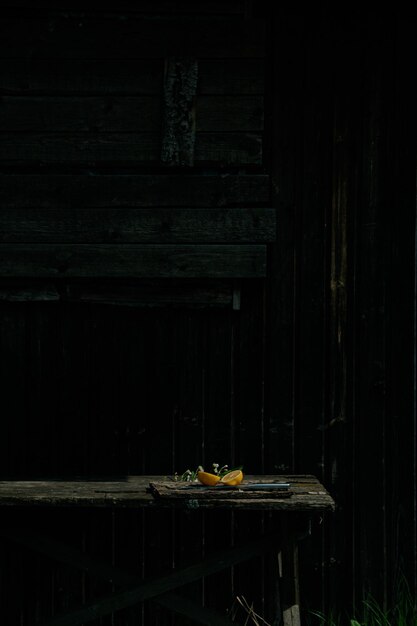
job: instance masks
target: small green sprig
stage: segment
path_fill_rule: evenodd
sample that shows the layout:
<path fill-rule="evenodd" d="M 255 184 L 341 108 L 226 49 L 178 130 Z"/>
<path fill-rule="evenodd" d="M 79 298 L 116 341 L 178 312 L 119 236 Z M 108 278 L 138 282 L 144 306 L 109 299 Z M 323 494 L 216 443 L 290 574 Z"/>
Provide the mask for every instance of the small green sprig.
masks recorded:
<path fill-rule="evenodd" d="M 199 465 L 194 471 L 188 469 L 180 475 L 176 471 L 173 478 L 177 482 L 197 482 L 198 480 L 197 475 L 199 471 L 205 471 L 203 466 Z M 217 463 L 212 463 L 212 468 L 211 473 L 215 474 L 221 478 L 229 472 L 235 470 L 241 470 L 244 468 L 241 466 L 231 468 L 226 464 L 221 466 Z"/>

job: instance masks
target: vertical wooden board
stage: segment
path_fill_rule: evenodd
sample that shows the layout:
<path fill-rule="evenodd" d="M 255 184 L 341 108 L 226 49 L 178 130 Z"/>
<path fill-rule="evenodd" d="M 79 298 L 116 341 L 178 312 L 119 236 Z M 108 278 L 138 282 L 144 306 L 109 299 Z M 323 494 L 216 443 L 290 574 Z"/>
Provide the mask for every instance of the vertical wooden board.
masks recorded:
<path fill-rule="evenodd" d="M 146 335 L 146 367 L 148 401 L 146 405 L 146 473 L 174 475 L 173 463 L 174 457 L 178 393 L 178 383 L 180 374 L 176 351 L 176 336 L 178 319 L 175 313 L 168 310 L 150 311 L 141 316 Z M 170 511 L 145 511 L 146 576 L 155 576 L 171 568 L 174 550 L 174 513 Z M 152 602 L 146 602 L 144 608 L 145 622 L 157 625 L 171 624 L 171 617 L 166 609 Z"/>
<path fill-rule="evenodd" d="M 289 472 L 294 470 L 294 396 L 296 382 L 294 378 L 294 305 L 296 297 L 296 282 L 297 254 L 295 237 L 298 212 L 300 174 L 298 168 L 298 157 L 302 139 L 301 124 L 303 77 L 304 72 L 302 51 L 303 27 L 298 14 L 274 6 L 271 18 L 271 54 L 268 71 L 269 111 L 271 143 L 271 163 L 272 203 L 277 209 L 277 241 L 270 248 L 268 286 L 267 334 L 268 338 L 267 365 L 268 376 L 267 395 L 267 457 L 266 470 L 272 473 Z"/>
<path fill-rule="evenodd" d="M 30 303 L 24 305 L 26 309 L 28 338 L 27 345 L 28 378 L 27 399 L 27 421 L 25 436 L 29 444 L 27 450 L 27 471 L 29 477 L 53 475 L 57 470 L 58 459 L 56 426 L 61 382 L 60 373 L 60 356 L 58 310 L 56 305 L 40 303 Z"/>
<path fill-rule="evenodd" d="M 39 564 L 39 577 L 36 588 L 36 597 L 41 600 L 42 617 L 45 618 L 74 607 L 82 603 L 85 598 L 85 575 L 79 570 L 69 565 L 63 564 L 44 556 L 37 556 Z M 79 510 L 56 509 L 50 510 L 32 510 L 31 515 L 32 526 L 30 530 L 57 541 L 77 550 L 83 550 L 85 518 L 85 511 Z"/>
<path fill-rule="evenodd" d="M 244 474 L 264 474 L 264 419 L 265 345 L 265 288 L 264 281 L 241 281 L 240 310 L 233 312 L 236 335 L 234 357 L 234 375 L 236 390 L 235 408 L 236 420 L 235 436 L 236 440 L 236 466 L 242 465 Z M 233 597 L 243 596 L 259 615 L 264 615 L 264 583 L 263 558 L 259 557 L 236 565 L 233 572 Z M 237 544 L 252 540 L 263 533 L 263 513 L 238 511 L 234 515 L 234 540 Z"/>
<path fill-rule="evenodd" d="M 26 564 L 24 560 L 24 549 L 12 542 L 2 536 L 0 540 L 1 560 L 0 564 L 1 576 L 1 607 L 2 615 L 6 619 L 10 620 L 10 623 L 24 624 L 24 607 L 21 599 L 24 586 L 23 578 Z M 6 509 L 2 514 L 2 523 L 7 527 L 17 525 L 17 520 L 15 510 L 11 509 Z"/>
<path fill-rule="evenodd" d="M 184 310 L 177 314 L 174 327 L 175 337 L 175 358 L 177 371 L 176 420 L 176 461 L 179 473 L 187 469 L 194 470 L 203 463 L 204 444 L 205 394 L 206 374 L 205 370 L 206 364 L 206 337 L 205 333 L 207 312 L 203 311 L 188 312 Z"/>
<path fill-rule="evenodd" d="M 180 310 L 177 315 L 174 325 L 175 331 L 175 359 L 178 372 L 177 381 L 176 425 L 176 462 L 180 473 L 188 469 L 194 471 L 198 466 L 203 464 L 204 440 L 206 356 L 206 310 L 194 311 Z M 203 555 L 203 513 L 191 510 L 178 513 L 175 518 L 175 554 L 176 564 L 180 566 L 190 562 L 197 562 Z M 181 589 L 181 593 L 186 597 L 202 602 L 202 581 L 197 581 Z M 190 622 L 185 617 L 176 615 L 174 621 L 178 626 Z"/>
<path fill-rule="evenodd" d="M 206 384 L 205 395 L 206 399 L 205 410 L 205 430 L 204 434 L 205 448 L 205 457 L 204 462 L 206 471 L 212 470 L 212 464 L 217 463 L 221 465 L 234 463 L 233 452 L 233 444 L 235 437 L 233 426 L 233 416 L 232 412 L 234 397 L 234 390 L 232 374 L 233 332 L 233 311 L 212 311 L 207 320 L 207 349 Z"/>
<path fill-rule="evenodd" d="M 417 514 L 416 457 L 416 240 L 416 170 L 415 144 L 416 130 L 415 110 L 416 98 L 411 80 L 413 61 L 416 54 L 415 30 L 416 18 L 407 12 L 397 16 L 395 27 L 395 84 L 389 160 L 390 176 L 394 186 L 391 192 L 392 204 L 386 216 L 390 235 L 391 257 L 387 287 L 389 295 L 387 316 L 389 321 L 387 340 L 387 357 L 388 399 L 386 486 L 387 492 L 387 546 L 390 569 L 390 579 L 393 589 L 400 574 L 406 575 L 412 596 L 417 596 Z"/>
<path fill-rule="evenodd" d="M 115 565 L 115 512 L 110 510 L 90 509 L 84 519 L 85 525 L 85 551 L 91 557 L 110 565 Z M 85 579 L 85 598 L 87 602 L 102 596 L 108 595 L 114 591 L 115 587 L 113 583 L 100 579 L 93 575 L 87 575 Z M 97 620 L 100 626 L 114 626 L 114 615 L 108 615 Z"/>
<path fill-rule="evenodd" d="M 174 465 L 178 409 L 178 387 L 181 374 L 181 366 L 177 359 L 176 341 L 178 320 L 177 313 L 170 310 L 161 310 L 147 312 L 143 318 L 147 335 L 147 359 L 146 364 L 148 380 L 148 412 L 146 424 L 148 453 L 146 467 L 147 473 L 173 475 L 175 470 Z"/>
<path fill-rule="evenodd" d="M 387 565 L 386 540 L 386 476 L 385 472 L 387 437 L 386 427 L 387 413 L 386 344 L 387 316 L 386 301 L 387 295 L 386 268 L 389 261 L 384 231 L 390 228 L 385 216 L 390 207 L 386 204 L 387 182 L 389 175 L 385 143 L 387 129 L 385 123 L 387 101 L 386 96 L 392 87 L 388 82 L 392 76 L 391 58 L 393 44 L 388 25 L 382 17 L 370 10 L 365 69 L 365 104 L 368 115 L 362 142 L 362 160 L 360 209 L 357 214 L 357 252 L 355 272 L 357 352 L 356 409 L 356 445 L 357 451 L 356 468 L 357 484 L 356 515 L 358 550 L 358 565 L 361 595 L 369 592 L 382 603 L 386 598 Z M 376 518 L 380 521 L 376 526 L 372 520 Z"/>
<path fill-rule="evenodd" d="M 264 577 L 264 558 L 260 556 L 238 564 L 233 567 L 232 592 L 233 600 L 239 607 L 238 597 L 253 607 L 254 611 L 265 619 L 267 619 L 265 603 L 265 596 L 266 588 L 271 585 Z M 255 540 L 263 534 L 264 530 L 264 513 L 256 511 L 237 511 L 232 515 L 233 531 L 233 539 L 236 545 L 243 544 Z M 239 609 L 240 623 L 245 612 Z"/>
<path fill-rule="evenodd" d="M 87 475 L 89 468 L 88 420 L 89 416 L 89 376 L 88 369 L 90 349 L 89 345 L 90 335 L 88 329 L 88 306 L 69 302 L 59 304 L 59 345 L 61 360 L 61 382 L 58 401 L 59 405 L 58 417 L 56 426 L 58 451 L 57 474 L 64 477 Z"/>
<path fill-rule="evenodd" d="M 114 563 L 117 568 L 140 578 L 144 576 L 145 558 L 143 541 L 144 535 L 144 512 L 139 510 L 118 510 L 115 514 L 114 537 Z M 143 620 L 143 606 L 141 604 L 118 612 L 115 618 L 115 623 L 119 626 L 145 626 Z"/>
<path fill-rule="evenodd" d="M 144 532 L 145 566 L 144 573 L 146 578 L 157 577 L 165 572 L 168 572 L 173 566 L 175 561 L 174 557 L 175 517 L 174 512 L 168 509 L 162 510 L 149 510 L 145 511 L 144 520 Z M 154 626 L 168 626 L 173 623 L 172 617 L 167 609 L 147 600 L 144 604 L 144 624 L 151 624 Z"/>
<path fill-rule="evenodd" d="M 338 504 L 338 509 L 334 518 L 324 523 L 326 542 L 322 572 L 323 587 L 328 597 L 323 598 L 324 607 L 329 605 L 338 611 L 347 605 L 350 609 L 354 583 L 355 552 L 349 548 L 353 541 L 353 497 L 355 481 L 353 462 L 353 411 L 352 402 L 354 391 L 352 384 L 353 366 L 353 310 L 349 308 L 353 300 L 353 276 L 352 236 L 356 211 L 358 207 L 358 152 L 360 144 L 361 94 L 362 59 L 364 42 L 357 22 L 354 17 L 346 15 L 346 19 L 337 27 L 333 44 L 335 52 L 334 109 L 333 131 L 332 196 L 329 239 L 327 355 L 328 354 L 326 411 L 323 429 L 325 452 L 324 456 L 323 479 Z M 340 576 L 346 576 L 347 588 L 342 590 L 337 582 Z M 335 26 L 340 22 L 334 14 L 331 21 Z"/>
<path fill-rule="evenodd" d="M 28 443 L 22 436 L 26 429 L 27 385 L 26 330 L 25 305 L 7 303 L 0 306 L 0 367 L 1 393 L 4 413 L 0 460 L 1 474 L 5 477 L 23 477 L 26 472 L 26 447 Z"/>
<path fill-rule="evenodd" d="M 233 359 L 233 372 L 236 390 L 235 399 L 235 465 L 243 465 L 243 470 L 248 474 L 264 473 L 264 415 L 265 355 L 265 285 L 263 280 L 257 281 L 242 281 L 240 295 L 240 310 L 232 312 L 235 337 Z"/>
<path fill-rule="evenodd" d="M 121 322 L 118 318 L 119 310 L 104 306 L 84 305 L 86 309 L 86 332 L 85 339 L 88 350 L 87 378 L 88 382 L 87 426 L 89 466 L 88 471 L 90 475 L 115 475 L 122 473 L 121 460 L 116 447 L 121 444 L 117 440 L 121 423 L 121 417 L 118 412 L 121 385 L 120 372 L 117 366 L 118 362 L 118 346 L 116 341 L 115 332 L 116 325 Z"/>
<path fill-rule="evenodd" d="M 204 466 L 207 471 L 212 470 L 212 463 L 233 465 L 235 433 L 234 426 L 234 397 L 233 360 L 234 330 L 233 311 L 213 311 L 207 321 L 207 345 L 206 410 L 204 439 L 205 443 L 205 457 Z M 228 511 L 214 511 L 205 511 L 204 522 L 204 535 L 205 539 L 204 550 L 207 555 L 214 551 L 233 546 L 233 514 Z M 205 604 L 224 613 L 231 609 L 233 601 L 233 577 L 232 570 L 228 569 L 205 578 L 204 585 Z"/>
<path fill-rule="evenodd" d="M 299 159 L 302 172 L 302 184 L 299 197 L 300 207 L 296 228 L 297 272 L 296 325 L 297 383 L 295 425 L 295 456 L 297 472 L 312 474 L 323 478 L 325 470 L 324 437 L 332 418 L 327 412 L 325 392 L 328 374 L 327 350 L 329 275 L 329 230 L 331 202 L 333 115 L 333 101 L 334 85 L 332 80 L 337 62 L 334 55 L 329 55 L 329 35 L 332 31 L 331 22 L 320 12 L 307 12 L 303 20 L 308 20 L 311 27 L 307 29 L 302 50 L 304 57 L 304 95 L 302 105 L 303 144 Z M 304 606 L 312 610 L 323 610 L 323 591 L 326 585 L 323 548 L 321 528 L 315 528 L 315 534 L 300 545 L 300 576 L 310 584 L 302 586 L 307 590 L 302 599 Z M 336 422 L 336 428 L 342 427 Z"/>
<path fill-rule="evenodd" d="M 154 410 L 156 401 L 152 385 L 154 374 L 153 362 L 154 356 L 150 347 L 154 332 L 149 314 L 136 308 L 109 306 L 108 313 L 115 319 L 114 332 L 116 349 L 115 354 L 115 364 L 119 379 L 119 390 L 116 409 L 116 429 L 114 443 L 118 466 L 122 475 L 158 472 L 155 467 L 159 454 L 170 443 L 169 429 L 160 440 L 153 438 L 151 428 L 156 429 L 159 422 Z"/>

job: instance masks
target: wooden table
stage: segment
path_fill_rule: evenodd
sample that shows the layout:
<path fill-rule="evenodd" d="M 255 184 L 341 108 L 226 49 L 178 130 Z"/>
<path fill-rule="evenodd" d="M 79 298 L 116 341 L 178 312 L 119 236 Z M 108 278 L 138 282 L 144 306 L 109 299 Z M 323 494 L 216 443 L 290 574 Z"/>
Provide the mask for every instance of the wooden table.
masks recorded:
<path fill-rule="evenodd" d="M 113 594 L 66 612 L 42 623 L 45 626 L 75 626 L 150 599 L 176 612 L 186 615 L 201 624 L 224 626 L 232 624 L 225 616 L 173 593 L 177 588 L 261 554 L 280 554 L 283 571 L 283 623 L 287 626 L 299 625 L 299 594 L 297 568 L 297 526 L 291 522 L 300 517 L 307 522 L 313 514 L 334 510 L 334 502 L 326 490 L 314 476 L 307 475 L 267 476 L 245 476 L 245 482 L 290 482 L 293 495 L 287 498 L 272 497 L 266 493 L 265 498 L 251 499 L 246 497 L 217 499 L 156 499 L 148 491 L 149 484 L 168 480 L 161 476 L 131 476 L 124 479 L 104 480 L 84 480 L 6 481 L 0 482 L 0 504 L 3 508 L 14 507 L 66 507 L 83 509 L 88 508 L 169 508 L 277 511 L 281 512 L 279 527 L 273 532 L 244 545 L 240 545 L 209 556 L 202 561 L 190 566 L 173 570 L 153 580 L 146 580 L 92 559 L 82 552 L 51 539 L 21 528 L 0 527 L 0 533 L 6 538 L 67 564 L 112 582 L 120 588 Z"/>

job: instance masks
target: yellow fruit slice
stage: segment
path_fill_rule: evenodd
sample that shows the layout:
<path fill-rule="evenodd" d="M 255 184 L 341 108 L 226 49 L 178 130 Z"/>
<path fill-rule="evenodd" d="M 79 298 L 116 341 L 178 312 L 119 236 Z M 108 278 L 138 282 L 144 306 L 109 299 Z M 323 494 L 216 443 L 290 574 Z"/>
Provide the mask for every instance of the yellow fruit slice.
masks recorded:
<path fill-rule="evenodd" d="M 220 480 L 221 483 L 231 486 L 235 486 L 240 484 L 243 480 L 243 474 L 241 470 L 233 470 L 224 475 Z"/>
<path fill-rule="evenodd" d="M 220 480 L 219 476 L 206 472 L 202 471 L 198 471 L 197 476 L 198 480 L 203 484 L 209 486 L 213 486 L 217 484 Z"/>

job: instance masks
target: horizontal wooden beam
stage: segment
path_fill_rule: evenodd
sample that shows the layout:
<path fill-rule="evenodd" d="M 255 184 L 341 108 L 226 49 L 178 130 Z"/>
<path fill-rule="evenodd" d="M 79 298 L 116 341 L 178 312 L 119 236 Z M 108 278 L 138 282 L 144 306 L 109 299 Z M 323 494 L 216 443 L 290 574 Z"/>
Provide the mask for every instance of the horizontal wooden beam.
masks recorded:
<path fill-rule="evenodd" d="M 16 175 L 0 175 L 0 211 L 6 208 L 32 207 L 41 208 L 158 207 L 217 207 L 251 205 L 261 203 L 265 205 L 269 200 L 269 175 L 190 175 L 185 174 L 177 175 L 160 174 L 156 175 L 63 175 L 42 174 L 38 175 Z"/>
<path fill-rule="evenodd" d="M 101 132 L 95 133 L 78 132 L 68 133 L 22 133 L 4 132 L 0 145 L 0 162 L 9 166 L 14 165 L 44 164 L 85 165 L 105 164 L 122 166 L 151 165 L 161 165 L 161 139 L 159 133 L 148 132 L 136 133 Z M 262 137 L 261 133 L 233 132 L 201 132 L 196 134 L 195 153 L 195 163 L 238 166 L 251 165 L 262 165 Z"/>
<path fill-rule="evenodd" d="M 37 277 L 41 278 L 64 277 L 141 277 L 146 278 L 169 277 L 176 278 L 209 277 L 217 278 L 224 277 L 261 277 L 266 275 L 266 246 L 262 245 L 139 245 L 125 244 L 120 245 L 92 244 L 0 244 L 0 277 Z"/>
<path fill-rule="evenodd" d="M 275 240 L 276 218 L 276 211 L 270 208 L 232 209 L 172 209 L 164 208 L 142 209 L 121 209 L 1 209 L 0 214 L 0 242 L 31 243 L 214 243 L 257 243 Z"/>
<path fill-rule="evenodd" d="M 162 129 L 163 115 L 163 105 L 162 96 L 126 96 L 122 97 L 70 96 L 5 96 L 1 98 L 0 111 L 0 131 L 37 132 L 133 132 L 148 131 L 158 132 Z M 197 131 L 261 131 L 263 127 L 263 96 L 198 96 L 195 105 L 195 125 Z"/>
<path fill-rule="evenodd" d="M 71 0 L 71 4 L 61 3 L 65 8 L 70 8 L 72 14 L 79 12 L 83 15 L 101 15 L 109 12 L 122 17 L 124 13 L 142 15 L 173 15 L 177 18 L 180 13 L 205 15 L 209 16 L 213 14 L 226 15 L 245 14 L 245 0 L 201 0 L 197 3 L 193 0 L 175 0 L 175 4 L 170 0 L 142 0 L 138 3 L 133 0 L 119 0 L 116 5 L 113 0 L 103 0 L 93 8 L 89 8 L 82 0 Z M 4 0 L 2 4 L 8 13 L 15 14 L 25 8 L 25 13 L 35 9 L 37 16 L 42 9 L 50 14 L 58 14 L 63 12 L 54 0 Z"/>
<path fill-rule="evenodd" d="M 261 20 L 202 20 L 198 18 L 171 20 L 149 20 L 133 17 L 124 20 L 107 18 L 99 15 L 82 18 L 65 11 L 50 18 L 46 14 L 43 19 L 36 16 L 25 18 L 23 14 L 18 17 L 2 17 L 0 58 L 62 59 L 130 59 L 157 58 L 173 56 L 189 56 L 201 58 L 224 58 L 263 57 L 265 53 L 265 22 Z"/>
<path fill-rule="evenodd" d="M 48 59 L 44 60 L 32 59 L 0 59 L 0 95 L 80 95 L 90 96 L 97 95 L 123 95 L 127 96 L 158 95 L 162 93 L 164 70 L 164 59 L 133 60 L 124 58 L 123 63 L 117 60 L 86 60 Z M 198 95 L 222 95 L 244 94 L 262 95 L 264 90 L 265 63 L 263 59 L 246 59 L 213 59 L 199 60 L 199 75 L 197 89 Z"/>
<path fill-rule="evenodd" d="M 237 288 L 230 280 L 213 280 L 205 278 L 203 283 L 197 279 L 182 279 L 178 281 L 170 279 L 134 280 L 125 281 L 119 278 L 113 280 L 105 279 L 101 281 L 95 278 L 92 285 L 90 280 L 45 282 L 41 279 L 4 279 L 0 280 L 0 302 L 67 302 L 130 307 L 175 308 L 232 308 Z"/>

